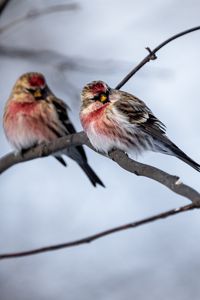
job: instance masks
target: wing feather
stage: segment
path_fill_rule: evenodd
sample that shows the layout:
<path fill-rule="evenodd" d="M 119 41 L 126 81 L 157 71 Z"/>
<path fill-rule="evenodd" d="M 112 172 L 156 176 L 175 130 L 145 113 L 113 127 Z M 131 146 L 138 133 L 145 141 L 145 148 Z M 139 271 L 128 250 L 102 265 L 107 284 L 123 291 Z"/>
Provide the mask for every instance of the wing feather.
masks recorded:
<path fill-rule="evenodd" d="M 140 129 L 156 138 L 161 138 L 161 136 L 165 136 L 166 128 L 164 124 L 157 118 L 155 116 L 152 112 L 146 105 L 145 103 L 136 97 L 130 94 L 124 92 L 120 92 L 122 93 L 121 99 L 120 101 L 116 101 L 114 105 L 117 109 L 127 117 L 127 121 L 132 124 L 138 126 Z"/>

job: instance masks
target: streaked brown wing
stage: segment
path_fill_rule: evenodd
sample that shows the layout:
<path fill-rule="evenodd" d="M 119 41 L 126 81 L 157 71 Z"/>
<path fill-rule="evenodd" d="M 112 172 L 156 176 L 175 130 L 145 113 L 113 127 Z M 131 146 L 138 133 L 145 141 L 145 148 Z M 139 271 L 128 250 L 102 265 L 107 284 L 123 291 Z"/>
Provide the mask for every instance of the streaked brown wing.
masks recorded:
<path fill-rule="evenodd" d="M 136 125 L 142 129 L 150 134 L 154 135 L 161 135 L 165 134 L 166 129 L 164 124 L 158 119 L 157 119 L 151 111 L 145 104 L 145 103 L 136 97 L 130 94 L 123 92 L 122 93 L 122 100 L 118 101 L 115 103 L 115 107 L 125 115 L 127 116 L 127 119 L 129 123 Z"/>

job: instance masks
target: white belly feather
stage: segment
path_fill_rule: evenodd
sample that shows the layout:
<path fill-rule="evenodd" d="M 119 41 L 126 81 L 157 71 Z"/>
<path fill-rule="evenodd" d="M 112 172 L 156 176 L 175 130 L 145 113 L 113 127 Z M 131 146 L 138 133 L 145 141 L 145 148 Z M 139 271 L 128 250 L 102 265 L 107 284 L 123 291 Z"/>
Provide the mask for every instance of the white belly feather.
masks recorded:
<path fill-rule="evenodd" d="M 27 125 L 24 116 L 20 116 L 17 118 L 17 122 L 14 123 L 16 124 L 9 124 L 12 126 L 9 128 L 5 128 L 5 131 L 8 139 L 12 146 L 17 150 L 25 149 L 29 148 L 33 146 L 38 142 L 38 138 L 33 132 Z"/>

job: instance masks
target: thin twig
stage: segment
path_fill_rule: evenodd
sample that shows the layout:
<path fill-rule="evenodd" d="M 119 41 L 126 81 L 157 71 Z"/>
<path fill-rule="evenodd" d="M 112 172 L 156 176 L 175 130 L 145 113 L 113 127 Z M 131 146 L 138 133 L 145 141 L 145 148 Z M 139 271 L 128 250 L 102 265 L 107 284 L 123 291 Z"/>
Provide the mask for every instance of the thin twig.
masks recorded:
<path fill-rule="evenodd" d="M 37 9 L 31 10 L 26 14 L 0 28 L 0 34 L 1 34 L 18 24 L 27 20 L 34 19 L 38 17 L 54 13 L 68 11 L 75 10 L 79 8 L 78 4 L 74 3 L 70 3 L 68 4 L 60 4 L 48 7 L 42 8 L 38 10 Z"/>
<path fill-rule="evenodd" d="M 60 244 L 52 245 L 44 247 L 26 251 L 10 253 L 0 254 L 0 260 L 6 259 L 13 258 L 28 256 L 58 250 L 81 245 L 90 243 L 98 239 L 112 234 L 118 232 L 138 227 L 142 225 L 151 223 L 151 222 L 166 218 L 180 213 L 195 209 L 196 207 L 192 204 L 184 206 L 183 206 L 179 208 L 172 209 L 165 212 L 148 217 L 138 221 L 133 222 L 106 230 L 84 238 Z"/>
<path fill-rule="evenodd" d="M 169 43 L 174 40 L 182 36 L 198 30 L 200 30 L 200 26 L 197 26 L 179 33 L 171 37 L 163 42 L 154 49 L 152 50 L 151 51 L 149 47 L 146 47 L 146 49 L 149 53 L 132 71 L 125 76 L 125 78 L 114 88 L 117 89 L 121 89 L 122 86 L 126 84 L 129 79 L 138 71 L 147 63 L 152 60 L 154 60 L 157 58 L 155 54 L 162 48 Z"/>

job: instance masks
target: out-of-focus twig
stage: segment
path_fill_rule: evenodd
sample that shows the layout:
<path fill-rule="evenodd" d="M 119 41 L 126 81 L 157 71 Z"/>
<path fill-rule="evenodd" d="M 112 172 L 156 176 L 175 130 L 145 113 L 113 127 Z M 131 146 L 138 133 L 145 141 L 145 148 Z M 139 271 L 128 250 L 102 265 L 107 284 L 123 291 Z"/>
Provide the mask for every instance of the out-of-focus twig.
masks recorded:
<path fill-rule="evenodd" d="M 117 62 L 113 60 L 105 61 L 96 60 L 92 59 L 88 59 L 83 57 L 74 57 L 57 52 L 57 51 L 41 49 L 30 49 L 0 45 L 0 56 L 8 57 L 12 59 L 18 58 L 30 60 L 39 63 L 51 65 L 61 71 L 68 71 L 91 72 L 97 71 L 100 72 L 109 72 L 114 71 L 122 65 L 122 62 Z"/>
<path fill-rule="evenodd" d="M 10 0 L 0 0 L 0 15 L 1 15 L 7 6 L 9 4 Z"/>
<path fill-rule="evenodd" d="M 69 3 L 67 4 L 60 4 L 43 8 L 30 10 L 28 13 L 22 16 L 15 20 L 14 20 L 7 24 L 1 27 L 0 28 L 0 35 L 13 27 L 18 24 L 22 22 L 42 16 L 54 13 L 69 11 L 73 11 L 78 9 L 79 7 L 80 6 L 76 3 Z"/>
<path fill-rule="evenodd" d="M 118 232 L 126 230 L 135 228 L 145 224 L 148 224 L 152 222 L 157 221 L 161 219 L 167 218 L 174 215 L 194 209 L 196 207 L 192 204 L 189 205 L 183 206 L 179 208 L 172 209 L 162 213 L 151 216 L 138 221 L 129 223 L 116 227 L 103 231 L 87 237 L 69 242 L 47 246 L 46 247 L 38 248 L 26 251 L 18 252 L 14 252 L 10 253 L 0 254 L 0 260 L 13 258 L 17 258 L 27 256 L 49 252 L 61 249 L 63 249 L 77 246 L 90 243 L 98 239 L 112 234 Z"/>
<path fill-rule="evenodd" d="M 123 63 L 114 61 L 115 60 L 101 61 L 97 60 L 88 58 L 72 56 L 66 55 L 53 50 L 37 49 L 31 49 L 0 45 L 0 57 L 7 57 L 11 59 L 20 59 L 24 60 L 31 61 L 35 64 L 42 65 L 46 65 L 49 67 L 53 68 L 54 72 L 57 71 L 61 75 L 65 76 L 64 85 L 68 97 L 70 98 L 79 100 L 80 96 L 76 86 L 71 82 L 70 83 L 71 72 L 87 73 L 96 72 L 104 74 L 114 72 L 120 68 L 120 70 Z M 35 71 L 34 69 L 30 71 Z"/>

